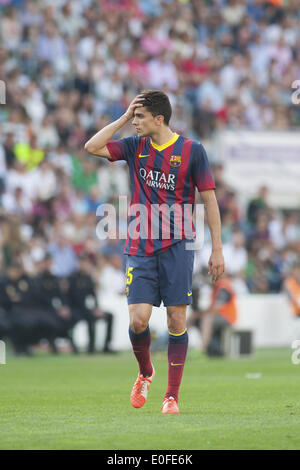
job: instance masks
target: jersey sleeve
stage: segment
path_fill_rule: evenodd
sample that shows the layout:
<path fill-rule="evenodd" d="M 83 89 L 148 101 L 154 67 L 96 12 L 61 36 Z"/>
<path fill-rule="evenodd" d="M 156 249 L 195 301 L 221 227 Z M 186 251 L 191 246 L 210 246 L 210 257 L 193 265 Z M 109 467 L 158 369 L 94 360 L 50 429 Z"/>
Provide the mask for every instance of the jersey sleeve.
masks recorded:
<path fill-rule="evenodd" d="M 106 146 L 111 156 L 112 157 L 108 159 L 113 162 L 115 161 L 122 160 L 129 162 L 130 159 L 134 158 L 139 143 L 139 139 L 136 135 L 131 137 L 123 138 L 119 140 L 111 140 Z"/>
<path fill-rule="evenodd" d="M 207 190 L 216 188 L 214 180 L 209 164 L 206 152 L 202 144 L 197 144 L 193 150 L 192 161 L 192 177 L 193 181 L 199 192 Z"/>

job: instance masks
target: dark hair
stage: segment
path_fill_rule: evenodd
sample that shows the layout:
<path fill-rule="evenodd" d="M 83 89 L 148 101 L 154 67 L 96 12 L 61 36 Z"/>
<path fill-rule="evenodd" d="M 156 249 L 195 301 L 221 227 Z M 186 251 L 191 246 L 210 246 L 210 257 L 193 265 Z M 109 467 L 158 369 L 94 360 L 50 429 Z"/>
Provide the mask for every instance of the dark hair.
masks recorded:
<path fill-rule="evenodd" d="M 144 105 L 149 112 L 154 116 L 161 115 L 164 117 L 164 124 L 168 125 L 171 117 L 172 111 L 171 105 L 169 99 L 167 95 L 161 91 L 157 90 L 147 90 L 141 92 L 145 101 Z"/>

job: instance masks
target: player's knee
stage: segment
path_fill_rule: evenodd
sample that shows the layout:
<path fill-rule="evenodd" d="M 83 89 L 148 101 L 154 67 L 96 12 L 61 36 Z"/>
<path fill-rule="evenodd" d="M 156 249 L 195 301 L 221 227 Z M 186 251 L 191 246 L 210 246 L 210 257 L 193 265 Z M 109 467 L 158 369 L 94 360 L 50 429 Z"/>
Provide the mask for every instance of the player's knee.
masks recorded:
<path fill-rule="evenodd" d="M 185 322 L 181 322 L 175 321 L 173 322 L 169 322 L 168 325 L 168 329 L 170 333 L 175 334 L 182 334 L 186 329 L 186 324 Z"/>
<path fill-rule="evenodd" d="M 178 334 L 182 333 L 186 328 L 186 318 L 185 311 L 182 311 L 169 309 L 168 314 L 168 328 L 171 333 Z"/>
<path fill-rule="evenodd" d="M 131 320 L 130 327 L 133 332 L 138 334 L 139 333 L 143 332 L 147 328 L 148 324 L 147 320 L 144 319 L 139 317 L 135 317 Z"/>

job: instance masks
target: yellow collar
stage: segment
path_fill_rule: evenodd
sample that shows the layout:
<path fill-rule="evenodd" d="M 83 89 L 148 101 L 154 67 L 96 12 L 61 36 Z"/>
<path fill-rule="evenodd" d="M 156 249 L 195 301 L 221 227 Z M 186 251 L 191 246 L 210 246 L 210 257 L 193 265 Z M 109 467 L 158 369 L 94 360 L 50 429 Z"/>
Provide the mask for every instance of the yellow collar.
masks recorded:
<path fill-rule="evenodd" d="M 179 137 L 180 136 L 176 133 L 175 132 L 173 136 L 170 140 L 164 144 L 159 146 L 152 141 L 152 138 L 150 141 L 151 144 L 156 150 L 161 151 L 162 151 L 171 145 L 174 144 Z"/>

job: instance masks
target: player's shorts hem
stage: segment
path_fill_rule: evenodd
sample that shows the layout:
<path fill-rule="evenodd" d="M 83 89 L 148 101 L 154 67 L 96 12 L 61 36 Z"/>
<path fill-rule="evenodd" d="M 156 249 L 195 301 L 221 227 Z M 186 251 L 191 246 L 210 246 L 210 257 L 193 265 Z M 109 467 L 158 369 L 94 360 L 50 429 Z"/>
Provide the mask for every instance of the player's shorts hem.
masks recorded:
<path fill-rule="evenodd" d="M 127 301 L 128 305 L 135 304 L 146 303 L 152 305 L 156 307 L 160 307 L 161 303 L 161 300 L 158 304 L 158 301 L 154 301 L 150 299 L 127 299 Z"/>
<path fill-rule="evenodd" d="M 181 301 L 180 300 L 175 302 L 173 301 L 168 302 L 164 302 L 164 306 L 166 307 L 170 306 L 185 305 L 190 305 L 192 304 L 192 300 L 188 300 L 188 301 L 185 299 Z"/>

